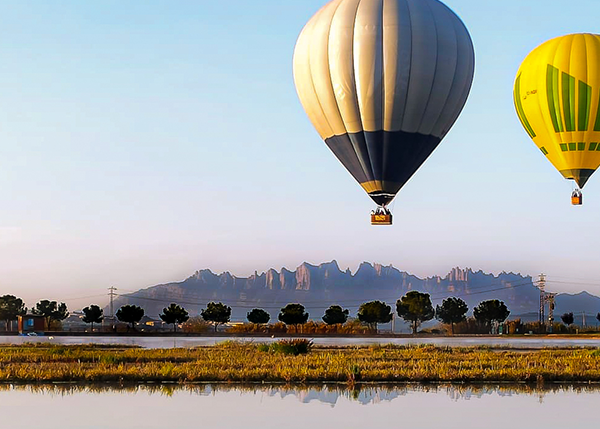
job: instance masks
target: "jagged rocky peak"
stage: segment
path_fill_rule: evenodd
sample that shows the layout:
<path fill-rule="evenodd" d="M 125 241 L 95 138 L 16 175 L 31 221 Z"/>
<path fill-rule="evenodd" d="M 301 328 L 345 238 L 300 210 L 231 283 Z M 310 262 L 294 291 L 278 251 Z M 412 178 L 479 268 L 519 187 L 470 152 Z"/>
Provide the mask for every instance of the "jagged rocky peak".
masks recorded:
<path fill-rule="evenodd" d="M 277 271 L 273 269 L 269 269 L 266 274 L 265 277 L 265 287 L 268 289 L 273 290 L 277 290 L 281 288 L 281 279 L 280 275 Z"/>
<path fill-rule="evenodd" d="M 343 277 L 344 273 L 340 269 L 338 264 L 336 260 L 319 265 L 319 271 L 322 272 L 322 276 L 323 280 L 327 281 L 338 278 Z"/>
<path fill-rule="evenodd" d="M 374 265 L 374 269 L 376 273 L 379 277 L 386 276 L 396 276 L 401 275 L 401 272 L 392 265 L 384 266 L 385 265 L 375 263 Z M 403 274 L 407 275 L 407 272 Z"/>
<path fill-rule="evenodd" d="M 355 276 L 372 275 L 376 274 L 375 268 L 374 268 L 372 264 L 367 262 L 364 262 L 360 264 Z"/>
<path fill-rule="evenodd" d="M 290 271 L 285 268 L 282 268 L 280 274 L 280 281 L 281 289 L 287 290 L 291 290 L 295 289 L 295 273 Z"/>
<path fill-rule="evenodd" d="M 456 267 L 458 268 L 453 268 L 448 275 L 447 278 L 449 281 L 460 282 L 468 282 L 469 280 L 469 274 L 471 273 L 471 269 L 463 269 Z"/>
<path fill-rule="evenodd" d="M 190 278 L 192 279 L 205 282 L 214 280 L 215 279 L 219 277 L 215 274 L 209 269 L 204 269 L 202 270 L 196 271 L 194 275 Z"/>
<path fill-rule="evenodd" d="M 329 271 L 337 271 L 341 272 L 338 262 L 335 260 L 332 261 L 327 263 L 320 264 L 319 268 L 322 269 Z"/>
<path fill-rule="evenodd" d="M 305 262 L 296 269 L 296 290 L 310 290 L 311 286 L 312 271 L 318 267 L 316 267 Z"/>

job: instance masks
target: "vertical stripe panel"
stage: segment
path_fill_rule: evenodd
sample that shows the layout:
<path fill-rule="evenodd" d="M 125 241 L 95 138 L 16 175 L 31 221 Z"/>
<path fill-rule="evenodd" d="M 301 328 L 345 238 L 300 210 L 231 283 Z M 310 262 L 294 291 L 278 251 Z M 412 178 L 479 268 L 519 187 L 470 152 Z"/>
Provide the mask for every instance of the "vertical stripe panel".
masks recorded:
<path fill-rule="evenodd" d="M 595 131 L 600 131 L 600 101 L 599 99 L 598 108 L 598 112 L 595 123 L 594 130 Z"/>
<path fill-rule="evenodd" d="M 547 80 L 546 84 L 549 109 L 552 122 L 555 132 L 563 132 L 563 128 L 562 119 L 560 114 L 559 97 L 559 89 L 558 91 L 559 83 L 558 81 L 559 71 L 554 67 L 548 64 L 547 69 Z"/>
<path fill-rule="evenodd" d="M 453 24 L 455 19 L 451 12 L 443 5 L 437 1 L 428 1 L 434 19 L 437 38 L 437 56 L 436 67 L 430 95 L 427 104 L 418 132 L 425 135 L 430 135 L 445 108 L 448 97 L 452 89 L 458 61 L 457 52 L 457 39 Z"/>
<path fill-rule="evenodd" d="M 437 40 L 434 21 L 428 0 L 408 0 L 412 29 L 411 78 L 410 79 L 402 128 L 406 132 L 418 132 L 423 115 L 426 109 L 435 73 L 437 57 Z"/>
<path fill-rule="evenodd" d="M 354 69 L 359 107 L 364 131 L 371 132 L 382 130 L 383 126 L 383 26 L 382 22 L 383 16 L 383 0 L 361 0 L 357 12 L 354 31 Z"/>
<path fill-rule="evenodd" d="M 596 82 L 600 82 L 600 71 L 598 65 L 600 62 L 600 35 L 585 34 L 586 43 L 587 69 L 587 74 L 588 78 L 586 83 L 592 86 L 592 90 L 590 98 L 591 107 L 590 110 L 590 122 L 594 120 L 594 127 L 588 126 L 588 133 L 594 131 L 600 131 L 600 118 L 595 119 L 600 113 L 600 105 L 597 100 L 600 100 L 600 85 Z M 589 135 L 589 139 L 596 140 L 597 138 Z"/>
<path fill-rule="evenodd" d="M 563 112 L 564 116 L 565 130 L 569 132 L 575 131 L 575 85 L 576 79 L 568 74 L 563 72 L 562 75 L 562 90 Z"/>
<path fill-rule="evenodd" d="M 325 7 L 321 13 L 314 27 L 310 45 L 310 64 L 315 90 L 324 113 L 335 135 L 342 135 L 346 133 L 346 129 L 340 114 L 335 96 L 333 90 L 329 69 L 329 57 L 328 53 L 329 31 L 333 17 L 341 0 L 334 0 Z"/>
<path fill-rule="evenodd" d="M 401 130 L 402 120 L 404 115 L 410 75 L 411 63 L 412 40 L 410 16 L 407 0 L 384 0 L 383 21 L 384 32 L 383 30 L 384 45 L 383 49 L 384 67 L 384 130 L 392 132 Z"/>
<path fill-rule="evenodd" d="M 313 125 L 322 138 L 325 139 L 333 136 L 333 132 L 325 116 L 314 87 L 312 77 L 310 63 L 310 45 L 315 24 L 320 16 L 321 10 L 306 25 L 298 39 L 295 50 L 293 64 L 295 84 L 300 101 Z"/>
<path fill-rule="evenodd" d="M 578 125 L 578 131 L 587 131 L 589 126 L 589 122 L 591 103 L 592 88 L 584 82 L 579 81 L 579 104 L 578 108 L 579 112 Z"/>
<path fill-rule="evenodd" d="M 333 18 L 329 38 L 329 63 L 332 86 L 340 114 L 344 122 L 347 133 L 357 133 L 363 131 L 358 104 L 355 82 L 353 52 L 354 24 L 357 11 L 360 0 L 345 0 L 339 7 Z"/>

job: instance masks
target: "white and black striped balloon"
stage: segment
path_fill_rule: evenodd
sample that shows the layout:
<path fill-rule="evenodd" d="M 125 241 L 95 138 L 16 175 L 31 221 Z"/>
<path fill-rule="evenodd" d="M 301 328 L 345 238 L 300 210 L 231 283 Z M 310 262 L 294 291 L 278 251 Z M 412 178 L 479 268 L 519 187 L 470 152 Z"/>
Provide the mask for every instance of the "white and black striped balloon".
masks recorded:
<path fill-rule="evenodd" d="M 434 150 L 456 121 L 466 102 L 474 76 L 474 53 L 472 41 L 466 27 L 453 11 L 437 0 L 333 0 L 322 8 L 307 24 L 299 37 L 294 54 L 294 76 L 298 94 L 302 104 L 315 128 L 341 162 L 378 204 L 387 205 Z"/>

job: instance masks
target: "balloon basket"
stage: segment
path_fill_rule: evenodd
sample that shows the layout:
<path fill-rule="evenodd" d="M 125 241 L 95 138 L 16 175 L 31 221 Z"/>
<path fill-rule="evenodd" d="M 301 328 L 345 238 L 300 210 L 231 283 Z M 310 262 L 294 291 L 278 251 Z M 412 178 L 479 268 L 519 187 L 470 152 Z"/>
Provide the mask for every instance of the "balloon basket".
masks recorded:
<path fill-rule="evenodd" d="M 371 217 L 371 225 L 376 226 L 389 226 L 393 224 L 393 217 L 391 213 L 389 214 L 372 214 Z"/>
<path fill-rule="evenodd" d="M 573 206 L 579 206 L 583 205 L 583 196 L 581 191 L 577 190 L 578 191 L 574 191 L 571 197 L 571 201 Z"/>

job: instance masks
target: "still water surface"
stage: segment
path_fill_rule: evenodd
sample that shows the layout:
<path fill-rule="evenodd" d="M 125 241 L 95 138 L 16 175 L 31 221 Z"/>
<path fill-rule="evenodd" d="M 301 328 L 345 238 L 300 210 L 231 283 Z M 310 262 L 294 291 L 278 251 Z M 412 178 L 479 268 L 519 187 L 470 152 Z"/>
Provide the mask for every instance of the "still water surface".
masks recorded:
<path fill-rule="evenodd" d="M 252 429 L 375 428 L 392 427 L 418 429 L 482 429 L 530 428 L 561 429 L 597 425 L 600 391 L 589 388 L 557 388 L 553 390 L 530 390 L 526 388 L 469 387 L 374 387 L 353 391 L 342 390 L 338 387 L 308 388 L 260 387 L 248 388 L 220 386 L 168 387 L 103 388 L 66 386 L 36 387 L 0 386 L 0 427 L 15 429 L 38 427 L 69 429 L 129 429 L 202 428 Z"/>
<path fill-rule="evenodd" d="M 524 337 L 526 338 L 488 337 L 447 337 L 445 338 L 317 338 L 313 340 L 316 345 L 333 346 L 388 344 L 406 345 L 411 344 L 432 344 L 442 346 L 492 346 L 534 348 L 557 347 L 600 347 L 600 339 L 546 338 Z M 147 348 L 163 348 L 209 346 L 228 340 L 228 338 L 218 337 L 126 337 L 122 336 L 110 337 L 44 337 L 0 336 L 0 344 L 21 344 L 29 342 L 46 342 L 69 345 L 74 344 L 112 344 L 135 345 Z M 278 338 L 249 338 L 238 337 L 229 339 L 236 341 L 264 343 L 280 340 Z"/>

